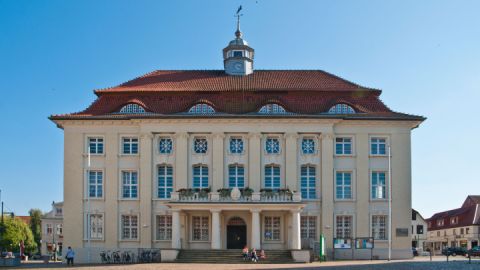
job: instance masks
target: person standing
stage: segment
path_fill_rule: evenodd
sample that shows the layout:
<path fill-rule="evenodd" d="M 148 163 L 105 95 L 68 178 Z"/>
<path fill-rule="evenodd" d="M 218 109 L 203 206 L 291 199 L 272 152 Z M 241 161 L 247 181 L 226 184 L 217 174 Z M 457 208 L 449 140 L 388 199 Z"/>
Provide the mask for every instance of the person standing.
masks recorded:
<path fill-rule="evenodd" d="M 70 265 L 70 263 L 73 267 L 74 261 L 75 253 L 71 247 L 69 246 L 66 254 L 67 264 L 68 265 Z"/>

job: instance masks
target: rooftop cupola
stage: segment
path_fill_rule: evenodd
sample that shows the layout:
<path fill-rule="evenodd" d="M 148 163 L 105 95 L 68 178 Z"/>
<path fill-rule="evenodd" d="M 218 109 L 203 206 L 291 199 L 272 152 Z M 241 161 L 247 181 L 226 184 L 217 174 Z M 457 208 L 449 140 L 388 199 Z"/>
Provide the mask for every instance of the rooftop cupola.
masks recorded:
<path fill-rule="evenodd" d="M 243 35 L 240 29 L 240 17 L 244 14 L 240 14 L 241 5 L 238 10 L 236 15 L 237 19 L 237 29 L 235 32 L 235 39 L 229 42 L 228 46 L 223 49 L 224 67 L 226 73 L 230 75 L 241 75 L 239 76 L 248 75 L 253 73 L 253 64 L 254 52 L 253 48 L 249 47 L 247 41 L 242 38 Z"/>

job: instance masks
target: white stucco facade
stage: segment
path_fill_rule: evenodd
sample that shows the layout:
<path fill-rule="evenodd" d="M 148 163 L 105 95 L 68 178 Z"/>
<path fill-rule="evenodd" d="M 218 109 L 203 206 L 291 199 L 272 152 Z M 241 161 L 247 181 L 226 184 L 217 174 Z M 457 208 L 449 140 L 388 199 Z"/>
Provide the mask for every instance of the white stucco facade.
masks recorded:
<path fill-rule="evenodd" d="M 383 216 L 388 222 L 388 194 L 382 199 L 372 199 L 372 172 L 388 172 L 388 155 L 371 155 L 371 138 L 383 137 L 391 146 L 392 182 L 388 178 L 386 184 L 392 186 L 392 259 L 411 258 L 411 232 L 406 235 L 397 234 L 397 229 L 410 232 L 411 222 L 411 130 L 419 123 L 410 121 L 353 121 L 333 119 L 217 119 L 145 119 L 123 120 L 55 120 L 64 130 L 65 137 L 64 230 L 64 246 L 75 248 L 78 262 L 87 262 L 87 249 L 90 245 L 92 263 L 100 260 L 99 252 L 106 250 L 134 250 L 138 248 L 179 249 L 227 249 L 227 227 L 232 218 L 243 220 L 246 228 L 246 246 L 255 248 L 296 250 L 308 247 L 310 240 L 318 241 L 321 233 L 325 235 L 328 254 L 332 254 L 333 240 L 337 233 L 339 216 L 350 216 L 350 238 L 371 237 L 373 216 Z M 245 171 L 245 187 L 249 187 L 254 191 L 247 201 L 219 197 L 217 190 L 229 187 L 228 169 L 231 164 L 241 164 Z M 175 191 L 193 187 L 193 167 L 199 163 L 208 167 L 208 186 L 211 190 L 207 197 L 188 200 Z M 293 194 L 289 199 L 278 197 L 267 198 L 259 193 L 265 186 L 265 167 L 268 163 L 280 167 L 280 188 L 292 190 Z M 158 198 L 158 168 L 161 164 L 171 166 L 173 173 L 172 198 Z M 301 198 L 301 167 L 308 164 L 315 168 L 315 199 Z M 138 172 L 138 197 L 122 199 L 122 174 L 125 170 Z M 351 172 L 351 199 L 339 199 L 336 195 L 336 172 Z M 88 199 L 88 174 L 91 170 L 102 172 L 102 196 Z M 352 153 L 347 155 L 335 155 L 336 140 L 339 136 L 352 138 Z M 123 137 L 138 138 L 138 154 L 128 155 L 121 154 Z M 88 141 L 91 137 L 103 138 L 104 153 L 90 156 L 89 168 Z M 87 212 L 101 219 L 96 225 L 95 238 L 87 241 Z M 387 258 L 388 239 L 376 239 L 373 254 L 382 258 Z M 268 154 L 265 150 L 265 139 L 272 137 L 279 138 L 281 151 L 277 154 Z M 198 137 L 207 138 L 208 148 L 205 154 L 193 153 L 193 140 Z M 241 154 L 230 154 L 229 142 L 232 137 L 241 138 L 245 144 Z M 158 153 L 160 138 L 171 138 L 173 143 L 172 153 L 167 154 Z M 131 237 L 133 227 L 137 232 L 135 236 L 125 240 L 123 216 L 134 216 L 138 221 L 127 225 Z M 303 138 L 312 138 L 315 142 L 315 152 L 304 155 L 301 146 Z M 370 251 L 355 250 L 355 258 L 370 258 Z M 350 258 L 351 252 L 336 250 L 335 258 Z M 167 230 L 171 230 L 171 237 L 159 237 L 165 230 L 164 219 L 167 215 Z M 200 227 L 194 229 L 194 218 Z M 388 230 L 388 224 L 381 228 Z"/>

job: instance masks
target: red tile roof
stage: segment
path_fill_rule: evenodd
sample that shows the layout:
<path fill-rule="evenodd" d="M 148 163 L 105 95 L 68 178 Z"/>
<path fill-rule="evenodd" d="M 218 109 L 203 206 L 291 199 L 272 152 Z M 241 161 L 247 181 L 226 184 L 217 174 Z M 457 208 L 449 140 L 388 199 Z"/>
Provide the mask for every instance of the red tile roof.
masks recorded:
<path fill-rule="evenodd" d="M 198 103 L 209 103 L 218 113 L 207 117 L 231 116 L 254 117 L 273 117 L 269 115 L 253 115 L 264 105 L 268 103 L 276 103 L 282 105 L 287 111 L 296 114 L 289 117 L 297 117 L 305 115 L 328 118 L 340 116 L 327 115 L 329 108 L 338 103 L 345 103 L 353 107 L 357 114 L 353 115 L 343 115 L 342 118 L 348 117 L 354 119 L 369 118 L 423 121 L 423 117 L 397 113 L 390 110 L 379 98 L 381 91 L 377 89 L 367 88 L 358 85 L 336 76 L 320 70 L 256 70 L 253 74 L 246 76 L 236 76 L 226 75 L 223 70 L 189 71 L 164 71 L 152 72 L 115 87 L 94 91 L 99 96 L 87 109 L 78 113 L 50 116 L 52 120 L 66 119 L 103 118 L 112 119 L 158 117 L 193 117 L 183 114 L 192 106 Z M 146 110 L 147 114 L 136 114 L 122 115 L 118 114 L 119 110 L 128 103 L 135 103 L 140 105 Z"/>
<path fill-rule="evenodd" d="M 317 91 L 353 91 L 365 88 L 329 73 L 319 70 L 255 70 L 253 74 L 246 76 L 234 76 L 228 75 L 222 70 L 190 70 L 186 71 L 172 70 L 157 70 L 124 83 L 118 86 L 101 90 L 96 90 L 97 94 L 109 92 L 129 91 L 205 91 L 209 92 L 228 91 L 275 91 L 279 90 L 294 91 L 304 90 Z"/>
<path fill-rule="evenodd" d="M 480 217 L 479 219 L 480 211 L 480 203 L 465 204 L 465 202 L 461 208 L 454 209 L 437 213 L 436 213 L 426 221 L 430 222 L 429 230 L 437 230 L 449 228 L 461 227 L 473 225 L 480 225 Z M 458 217 L 458 223 L 454 224 L 451 223 L 451 218 Z M 443 219 L 444 223 L 444 226 L 438 226 L 437 221 Z M 466 198 L 466 202 L 470 200 L 470 197 L 480 197 L 478 196 L 470 196 Z"/>

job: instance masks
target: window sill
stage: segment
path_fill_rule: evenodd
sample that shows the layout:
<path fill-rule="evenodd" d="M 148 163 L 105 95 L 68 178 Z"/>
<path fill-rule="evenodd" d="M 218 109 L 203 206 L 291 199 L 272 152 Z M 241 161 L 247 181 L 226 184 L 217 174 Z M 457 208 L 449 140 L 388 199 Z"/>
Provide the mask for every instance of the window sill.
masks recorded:
<path fill-rule="evenodd" d="M 92 239 L 94 238 L 90 239 L 91 242 L 103 242 L 106 240 L 104 239 Z M 83 241 L 88 241 L 90 240 L 86 239 L 84 237 Z"/>
<path fill-rule="evenodd" d="M 369 158 L 384 158 L 389 156 L 386 154 L 379 155 L 369 154 Z"/>
<path fill-rule="evenodd" d="M 354 154 L 334 154 L 334 157 L 343 158 L 354 158 L 357 156 Z"/>
<path fill-rule="evenodd" d="M 167 202 L 171 200 L 171 198 L 152 198 L 152 201 L 167 201 Z"/>
<path fill-rule="evenodd" d="M 127 154 L 121 153 L 123 154 L 118 154 L 119 157 L 138 157 L 141 156 L 137 153 L 138 154 Z"/>
<path fill-rule="evenodd" d="M 211 241 L 207 240 L 209 241 L 201 240 L 190 240 L 189 243 L 211 243 Z"/>
<path fill-rule="evenodd" d="M 334 202 L 355 202 L 356 200 L 352 198 L 353 199 L 334 199 Z"/>
<path fill-rule="evenodd" d="M 101 154 L 95 154 L 91 153 L 90 156 L 91 157 L 105 157 L 106 155 L 105 153 Z M 90 155 L 87 153 L 83 153 L 83 157 L 87 157 Z"/>
<path fill-rule="evenodd" d="M 158 243 L 162 243 L 169 242 L 173 241 L 170 239 L 168 240 L 153 240 L 153 242 Z"/>
<path fill-rule="evenodd" d="M 388 202 L 388 198 L 384 198 L 386 199 L 370 199 L 370 202 L 379 202 L 384 203 Z"/>
<path fill-rule="evenodd" d="M 121 198 L 117 201 L 140 201 L 140 199 L 138 198 Z"/>
<path fill-rule="evenodd" d="M 119 242 L 140 242 L 140 240 L 138 239 L 120 239 Z"/>
<path fill-rule="evenodd" d="M 82 200 L 86 201 L 90 200 L 91 201 L 103 201 L 106 199 L 103 197 L 95 197 L 93 198 L 85 198 Z"/>

